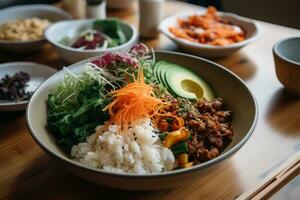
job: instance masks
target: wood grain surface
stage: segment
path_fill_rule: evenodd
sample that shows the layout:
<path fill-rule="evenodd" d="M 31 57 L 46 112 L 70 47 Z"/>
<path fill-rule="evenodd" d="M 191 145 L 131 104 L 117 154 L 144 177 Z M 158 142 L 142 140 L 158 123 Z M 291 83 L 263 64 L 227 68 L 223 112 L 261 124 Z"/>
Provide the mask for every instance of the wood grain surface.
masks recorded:
<path fill-rule="evenodd" d="M 93 184 L 71 175 L 59 167 L 53 159 L 47 156 L 31 137 L 26 125 L 24 112 L 8 113 L 0 113 L 0 199 L 141 199 L 145 200 L 150 199 L 233 199 L 260 181 L 296 152 L 300 150 L 300 98 L 287 94 L 276 78 L 272 53 L 272 45 L 280 39 L 295 35 L 300 35 L 300 31 L 271 24 L 259 22 L 264 30 L 264 34 L 260 40 L 246 47 L 227 58 L 214 60 L 228 68 L 243 79 L 254 93 L 257 99 L 259 107 L 259 118 L 257 127 L 254 133 L 247 143 L 225 164 L 220 166 L 213 174 L 208 174 L 205 178 L 177 188 L 166 190 L 150 192 L 134 192 L 124 191 L 107 188 Z M 39 62 L 60 69 L 67 64 L 58 57 L 57 53 L 47 44 L 42 51 L 27 55 L 17 55 L 0 51 L 0 62 L 4 62 L 20 60 Z M 165 5 L 165 17 L 180 12 L 196 10 L 201 8 L 189 4 L 167 1 Z M 148 40 L 142 40 L 148 45 L 157 49 L 180 51 L 169 39 L 160 34 L 159 38 Z M 294 189 L 299 186 L 299 180 L 292 180 L 292 192 L 286 185 L 274 199 L 286 198 L 291 199 L 299 197 L 299 190 Z M 109 12 L 109 15 L 119 17 L 133 24 L 137 25 L 136 6 L 130 10 Z"/>

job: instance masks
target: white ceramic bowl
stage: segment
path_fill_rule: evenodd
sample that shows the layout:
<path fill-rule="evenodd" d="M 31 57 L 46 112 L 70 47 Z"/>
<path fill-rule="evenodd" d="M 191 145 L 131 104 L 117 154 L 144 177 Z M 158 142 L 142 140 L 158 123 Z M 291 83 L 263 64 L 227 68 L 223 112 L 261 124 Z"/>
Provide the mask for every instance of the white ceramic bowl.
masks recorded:
<path fill-rule="evenodd" d="M 114 173 L 107 172 L 103 170 L 93 168 L 73 160 L 59 146 L 55 141 L 53 136 L 46 127 L 47 123 L 47 110 L 46 101 L 50 90 L 59 84 L 63 80 L 64 74 L 62 70 L 52 76 L 39 87 L 30 100 L 26 113 L 27 125 L 33 137 L 40 146 L 50 155 L 55 157 L 68 171 L 86 179 L 106 186 L 132 190 L 153 190 L 173 187 L 181 185 L 189 184 L 193 181 L 198 180 L 208 175 L 216 174 L 216 168 L 225 163 L 224 161 L 242 147 L 249 138 L 254 130 L 256 125 L 258 112 L 257 104 L 253 95 L 242 80 L 234 74 L 225 68 L 217 64 L 202 58 L 185 54 L 170 52 L 157 51 L 155 54 L 156 61 L 163 60 L 182 65 L 193 70 L 207 81 L 212 87 L 218 96 L 222 97 L 228 109 L 233 111 L 233 124 L 234 136 L 232 141 L 220 155 L 214 159 L 201 164 L 196 165 L 190 168 L 181 169 L 149 175 Z M 79 73 L 88 61 L 84 60 L 69 67 L 72 72 Z M 37 107 L 40 112 L 35 112 Z"/>
<path fill-rule="evenodd" d="M 21 6 L 15 6 L 4 9 L 0 11 L 0 24 L 13 20 L 17 19 L 37 17 L 43 19 L 47 19 L 52 22 L 58 22 L 56 21 L 71 19 L 70 15 L 58 8 L 53 6 L 47 5 L 25 5 Z M 47 42 L 44 38 L 43 39 L 23 42 L 24 41 L 14 41 L 0 40 L 0 48 L 6 50 L 16 52 L 30 52 L 38 50 Z"/>
<path fill-rule="evenodd" d="M 59 22 L 52 25 L 46 29 L 45 34 L 46 39 L 50 42 L 61 57 L 68 62 L 73 63 L 85 59 L 101 55 L 107 52 L 128 52 L 133 45 L 137 43 L 138 35 L 136 29 L 128 23 L 121 21 L 120 25 L 122 29 L 128 40 L 127 42 L 119 46 L 103 50 L 85 50 L 77 49 L 61 44 L 60 43 L 61 39 L 66 36 L 73 38 L 80 34 L 84 30 L 88 28 L 92 27 L 92 22 L 98 19 L 85 19 L 81 20 L 71 20 Z"/>
<path fill-rule="evenodd" d="M 35 91 L 38 86 L 49 77 L 54 74 L 57 70 L 48 66 L 36 63 L 28 62 L 10 62 L 8 63 L 0 64 L 0 78 L 1 78 L 6 75 L 6 74 L 11 76 L 18 72 L 22 71 L 27 73 L 30 75 L 30 79 L 27 86 L 26 91 Z M 28 100 L 24 101 L 19 101 L 19 102 L 4 100 L 0 100 L 0 111 L 16 111 L 25 110 Z"/>
<path fill-rule="evenodd" d="M 174 15 L 165 19 L 160 23 L 159 28 L 160 31 L 176 43 L 180 47 L 187 52 L 205 57 L 212 58 L 223 57 L 227 56 L 231 54 L 237 50 L 257 40 L 262 33 L 262 29 L 252 20 L 231 13 L 219 12 L 218 13 L 221 17 L 227 20 L 233 24 L 241 27 L 246 33 L 246 38 L 244 41 L 232 44 L 225 46 L 216 46 L 210 45 L 191 42 L 187 40 L 176 37 L 176 36 L 167 29 L 171 26 L 176 26 L 178 18 L 184 19 L 192 15 L 202 15 L 206 13 L 206 10 L 200 10 L 202 11 L 183 13 Z"/>

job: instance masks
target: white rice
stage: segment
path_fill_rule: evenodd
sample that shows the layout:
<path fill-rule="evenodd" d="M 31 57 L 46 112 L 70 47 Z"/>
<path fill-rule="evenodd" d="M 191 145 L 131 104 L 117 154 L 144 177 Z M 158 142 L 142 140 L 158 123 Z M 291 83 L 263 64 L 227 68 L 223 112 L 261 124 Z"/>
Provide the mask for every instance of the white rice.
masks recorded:
<path fill-rule="evenodd" d="M 73 146 L 71 151 L 71 155 L 76 160 L 89 166 L 105 170 L 105 171 L 123 173 L 148 174 L 157 173 L 173 169 L 175 164 L 175 160 L 172 152 L 167 148 L 163 147 L 158 135 L 151 124 L 150 119 L 145 119 L 133 125 L 124 133 L 119 134 L 120 127 L 114 125 L 110 125 L 107 130 L 102 130 L 103 126 L 97 126 L 96 133 L 87 138 L 87 141 Z"/>

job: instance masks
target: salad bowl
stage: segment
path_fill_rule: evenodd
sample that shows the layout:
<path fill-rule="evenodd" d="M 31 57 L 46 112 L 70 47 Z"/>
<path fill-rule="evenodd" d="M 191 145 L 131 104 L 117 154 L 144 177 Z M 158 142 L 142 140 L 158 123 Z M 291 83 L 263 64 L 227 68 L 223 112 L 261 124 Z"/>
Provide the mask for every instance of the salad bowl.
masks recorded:
<path fill-rule="evenodd" d="M 56 23 L 46 29 L 45 34 L 46 39 L 51 43 L 54 48 L 63 59 L 70 63 L 78 62 L 78 61 L 89 58 L 101 55 L 107 52 L 127 52 L 133 45 L 137 43 L 138 38 L 138 34 L 136 29 L 131 25 L 127 23 L 122 21 L 118 21 L 120 26 L 120 28 L 126 39 L 126 42 L 120 45 L 114 47 L 103 49 L 104 48 L 95 49 L 91 49 L 73 48 L 67 45 L 62 42 L 65 38 L 76 38 L 82 32 L 88 29 L 91 29 L 95 21 L 103 21 L 114 20 L 109 18 L 105 20 L 90 19 L 74 20 L 63 21 Z"/>
<path fill-rule="evenodd" d="M 46 127 L 47 123 L 47 109 L 46 102 L 50 90 L 63 80 L 64 75 L 64 71 L 58 72 L 43 83 L 36 91 L 30 100 L 26 113 L 27 124 L 32 136 L 39 145 L 50 155 L 56 158 L 59 163 L 68 171 L 87 180 L 106 186 L 130 190 L 154 190 L 179 186 L 185 184 L 189 184 L 193 181 L 198 180 L 207 175 L 215 173 L 215 169 L 221 165 L 226 164 L 225 160 L 230 163 L 229 157 L 233 155 L 244 145 L 251 135 L 255 128 L 257 120 L 258 110 L 257 104 L 254 96 L 243 81 L 234 74 L 225 68 L 217 64 L 202 58 L 197 57 L 180 53 L 161 51 L 156 51 L 155 54 L 156 61 L 167 61 L 184 66 L 201 75 L 211 86 L 218 96 L 222 96 L 227 108 L 233 111 L 233 128 L 235 133 L 231 142 L 221 154 L 217 157 L 204 163 L 195 165 L 189 168 L 184 168 L 171 171 L 145 175 L 134 174 L 115 172 L 109 172 L 99 169 L 95 169 L 73 160 L 62 150 Z M 69 70 L 76 74 L 81 71 L 85 63 L 89 62 L 89 60 L 84 60 L 68 67 Z M 40 112 L 35 112 L 35 108 L 39 108 Z"/>

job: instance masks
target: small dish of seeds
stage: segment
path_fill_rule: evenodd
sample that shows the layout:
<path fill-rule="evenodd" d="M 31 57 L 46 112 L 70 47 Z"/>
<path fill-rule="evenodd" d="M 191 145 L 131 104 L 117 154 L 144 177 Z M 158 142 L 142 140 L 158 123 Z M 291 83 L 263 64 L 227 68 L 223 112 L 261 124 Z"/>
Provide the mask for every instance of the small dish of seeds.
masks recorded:
<path fill-rule="evenodd" d="M 57 71 L 57 70 L 48 66 L 36 63 L 26 62 L 13 62 L 9 63 L 0 64 L 0 111 L 18 111 L 25 110 L 28 101 L 38 86 L 42 83 L 49 77 Z"/>

